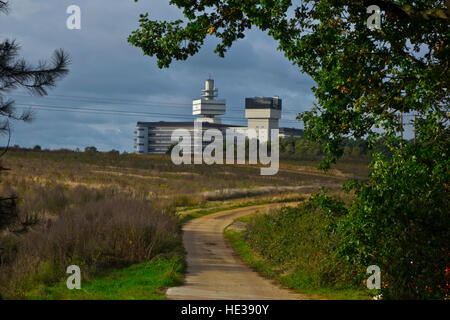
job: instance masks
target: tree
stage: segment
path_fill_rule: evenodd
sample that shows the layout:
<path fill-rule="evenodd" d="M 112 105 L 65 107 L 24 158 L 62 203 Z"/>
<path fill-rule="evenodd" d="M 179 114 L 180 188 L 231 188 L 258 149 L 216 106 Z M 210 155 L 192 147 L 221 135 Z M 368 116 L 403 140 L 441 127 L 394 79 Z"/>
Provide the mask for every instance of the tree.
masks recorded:
<path fill-rule="evenodd" d="M 20 87 L 28 90 L 31 94 L 42 95 L 47 95 L 47 89 L 55 86 L 56 81 L 60 79 L 68 73 L 69 56 L 62 50 L 56 50 L 50 64 L 41 61 L 35 68 L 29 64 L 23 59 L 17 59 L 18 54 L 20 47 L 15 40 L 7 39 L 0 43 L 0 133 L 10 132 L 10 127 L 9 120 L 29 121 L 33 118 L 31 110 L 27 110 L 19 114 L 14 106 L 14 101 L 4 98 L 4 93 Z M 8 13 L 8 2 L 0 1 L 0 12 Z"/>
<path fill-rule="evenodd" d="M 0 134 L 8 134 L 8 145 L 0 155 L 0 157 L 4 155 L 8 148 L 11 134 L 10 124 L 10 120 L 25 121 L 32 121 L 32 114 L 31 110 L 27 110 L 20 113 L 17 112 L 13 100 L 5 99 L 4 94 L 14 89 L 21 88 L 28 90 L 31 94 L 42 95 L 47 95 L 47 89 L 53 87 L 58 80 L 68 73 L 69 56 L 62 50 L 56 50 L 50 64 L 41 61 L 35 68 L 29 64 L 23 59 L 17 59 L 18 54 L 20 47 L 14 40 L 7 40 L 0 42 Z M 15 208 L 15 198 L 4 198 L 0 197 L 0 228 L 17 215 Z M 8 2 L 4 1 L 0 1 L 0 13 L 8 13 Z M 7 170 L 0 165 L 0 170 Z"/>
<path fill-rule="evenodd" d="M 89 147 L 85 147 L 85 153 L 95 153 L 97 152 L 97 148 L 94 146 L 87 146 Z"/>
<path fill-rule="evenodd" d="M 109 154 L 117 157 L 121 154 L 120 153 L 118 150 L 112 149 L 113 150 L 109 151 Z"/>
<path fill-rule="evenodd" d="M 327 156 L 321 167 L 326 169 L 343 154 L 343 140 L 349 137 L 367 139 L 369 151 L 381 143 L 389 152 L 374 154 L 373 169 L 368 181 L 351 185 L 357 189 L 357 198 L 339 232 L 345 233 L 342 254 L 351 253 L 351 259 L 359 264 L 373 263 L 390 272 L 384 278 L 395 284 L 382 289 L 383 296 L 393 298 L 441 298 L 448 295 L 448 259 L 449 237 L 446 231 L 450 229 L 449 202 L 441 199 L 449 199 L 449 91 L 449 35 L 450 0 L 421 0 L 412 2 L 405 0 L 329 0 L 325 1 L 305 0 L 296 6 L 289 0 L 172 0 L 169 2 L 181 9 L 187 21 L 156 21 L 149 19 L 149 13 L 140 16 L 140 28 L 133 32 L 128 39 L 131 44 L 141 48 L 146 55 L 157 57 L 159 68 L 168 67 L 173 60 L 185 60 L 199 51 L 207 37 L 214 36 L 220 41 L 215 50 L 222 58 L 235 41 L 245 38 L 245 30 L 257 27 L 279 42 L 278 47 L 293 64 L 312 77 L 315 82 L 314 91 L 317 103 L 314 108 L 299 115 L 304 122 L 306 136 L 322 144 Z M 416 144 L 406 144 L 398 133 L 404 129 L 398 114 L 416 112 Z M 377 5 L 383 13 L 381 29 L 371 31 L 367 25 L 367 7 Z"/>
<path fill-rule="evenodd" d="M 220 41 L 215 50 L 222 57 L 234 42 L 245 37 L 244 32 L 254 26 L 266 32 L 279 43 L 279 48 L 290 61 L 312 77 L 316 84 L 313 90 L 317 99 L 317 107 L 302 115 L 309 137 L 319 140 L 327 140 L 326 149 L 330 156 L 327 165 L 342 154 L 341 141 L 346 136 L 362 137 L 368 135 L 372 144 L 379 135 L 374 129 L 380 127 L 389 132 L 397 132 L 402 128 L 397 116 L 398 112 L 416 111 L 423 116 L 432 116 L 438 121 L 447 121 L 448 95 L 448 23 L 449 15 L 443 1 L 419 1 L 417 7 L 409 6 L 407 1 L 340 0 L 320 1 L 307 0 L 297 7 L 288 0 L 230 0 L 189 1 L 173 0 L 169 2 L 181 8 L 188 21 L 153 21 L 148 18 L 148 13 L 141 15 L 140 26 L 128 39 L 130 43 L 143 49 L 144 54 L 157 57 L 159 67 L 168 67 L 173 60 L 184 60 L 198 52 L 207 36 L 216 36 Z M 377 4 L 385 13 L 381 30 L 371 31 L 367 26 L 367 6 Z"/>

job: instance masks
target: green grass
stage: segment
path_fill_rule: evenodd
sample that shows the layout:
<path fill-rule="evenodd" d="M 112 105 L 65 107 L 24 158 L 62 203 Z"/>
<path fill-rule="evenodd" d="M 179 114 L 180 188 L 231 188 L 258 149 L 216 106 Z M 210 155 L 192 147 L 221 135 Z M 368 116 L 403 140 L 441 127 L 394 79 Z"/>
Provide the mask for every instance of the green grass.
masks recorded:
<path fill-rule="evenodd" d="M 182 210 L 178 212 L 180 219 L 180 223 L 185 223 L 195 218 L 198 218 L 206 215 L 211 214 L 222 211 L 230 210 L 252 206 L 267 204 L 278 203 L 298 202 L 303 201 L 307 198 L 303 195 L 299 195 L 291 198 L 282 198 L 276 199 L 264 197 L 259 199 L 257 198 L 250 198 L 243 202 L 241 198 L 238 201 L 229 203 L 227 202 L 224 204 L 210 208 L 205 207 L 205 204 L 199 205 L 200 206 L 185 208 L 187 209 L 195 211 L 190 213 L 184 214 Z M 243 222 L 248 222 L 248 218 L 244 218 Z"/>
<path fill-rule="evenodd" d="M 243 259 L 245 261 L 253 268 L 266 278 L 275 279 L 281 283 L 282 285 L 309 296 L 314 299 L 350 300 L 366 300 L 371 298 L 366 291 L 367 290 L 351 288 L 328 288 L 326 287 L 314 288 L 304 285 L 304 279 L 299 279 L 295 273 L 283 273 L 277 265 L 269 262 L 264 259 L 246 243 L 242 233 L 231 229 L 226 229 L 224 233 L 226 238 Z"/>
<path fill-rule="evenodd" d="M 231 244 L 243 259 L 255 269 L 263 275 L 263 276 L 271 278 L 275 275 L 270 265 L 265 262 L 257 253 L 250 248 L 244 240 L 242 234 L 235 230 L 226 229 L 224 233 L 226 238 Z"/>
<path fill-rule="evenodd" d="M 241 217 L 235 220 L 236 221 L 242 222 L 244 223 L 248 223 L 250 221 L 250 217 L 252 216 L 243 216 L 245 217 Z"/>
<path fill-rule="evenodd" d="M 88 280 L 82 281 L 80 290 L 69 290 L 66 286 L 65 281 L 52 286 L 41 285 L 26 294 L 27 299 L 48 300 L 165 300 L 164 288 L 175 286 L 182 283 L 183 277 L 184 265 L 180 257 L 174 256 L 169 258 L 157 257 L 148 262 L 141 263 L 117 270 L 111 270 L 103 273 Z"/>
<path fill-rule="evenodd" d="M 198 210 L 194 212 L 183 215 L 180 215 L 180 221 L 181 223 L 185 223 L 193 219 L 201 217 L 206 215 L 211 214 L 222 211 L 230 210 L 250 206 L 262 204 L 269 203 L 269 201 L 251 201 L 247 203 L 245 203 L 233 204 L 219 207 L 203 209 Z"/>

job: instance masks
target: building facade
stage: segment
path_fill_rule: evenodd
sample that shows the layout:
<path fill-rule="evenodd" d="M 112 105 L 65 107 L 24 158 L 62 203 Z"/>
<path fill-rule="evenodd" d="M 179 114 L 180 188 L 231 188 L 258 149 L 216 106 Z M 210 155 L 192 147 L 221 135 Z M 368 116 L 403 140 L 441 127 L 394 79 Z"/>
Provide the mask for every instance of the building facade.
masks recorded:
<path fill-rule="evenodd" d="M 270 140 L 270 135 L 271 129 L 279 129 L 279 120 L 281 117 L 282 104 L 282 100 L 278 96 L 272 97 L 263 97 L 245 98 L 245 115 L 248 120 L 248 129 L 253 129 L 257 132 L 258 136 L 262 139 L 266 141 Z"/>
<path fill-rule="evenodd" d="M 177 142 L 170 141 L 173 132 L 178 129 L 184 129 L 188 131 L 192 138 L 191 145 L 192 147 L 194 144 L 194 130 L 195 122 L 166 122 L 163 121 L 159 122 L 138 122 L 135 132 L 135 145 L 134 145 L 136 153 L 141 154 L 166 154 L 170 146 Z M 203 132 L 209 129 L 217 129 L 223 134 L 224 138 L 226 134 L 226 130 L 231 128 L 235 130 L 240 127 L 234 126 L 232 127 L 228 125 L 208 122 L 201 122 Z M 210 143 L 204 140 L 203 145 L 209 144 Z"/>
<path fill-rule="evenodd" d="M 171 141 L 172 133 L 178 129 L 186 129 L 193 138 L 195 123 L 201 123 L 203 132 L 209 129 L 219 129 L 225 138 L 227 129 L 235 132 L 239 134 L 246 134 L 248 129 L 254 129 L 260 138 L 266 141 L 270 140 L 270 129 L 279 129 L 279 138 L 298 137 L 303 135 L 303 131 L 299 129 L 289 128 L 279 128 L 279 119 L 281 118 L 282 104 L 282 100 L 277 96 L 273 97 L 262 97 L 246 98 L 245 103 L 245 115 L 248 120 L 248 126 L 244 127 L 233 125 L 222 124 L 221 119 L 217 117 L 226 113 L 226 100 L 216 100 L 218 89 L 214 87 L 214 80 L 207 78 L 204 91 L 202 89 L 202 98 L 193 101 L 193 114 L 199 117 L 192 122 L 138 122 L 135 130 L 134 145 L 135 152 L 139 154 L 166 154 L 168 150 L 175 142 Z M 262 132 L 266 135 L 261 136 Z M 205 145 L 210 142 L 204 142 Z"/>

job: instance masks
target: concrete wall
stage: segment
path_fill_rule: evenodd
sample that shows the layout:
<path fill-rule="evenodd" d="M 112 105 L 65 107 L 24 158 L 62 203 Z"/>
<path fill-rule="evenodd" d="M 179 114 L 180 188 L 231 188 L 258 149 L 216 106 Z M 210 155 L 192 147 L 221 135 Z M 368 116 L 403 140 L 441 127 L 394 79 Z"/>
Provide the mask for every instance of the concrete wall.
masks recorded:
<path fill-rule="evenodd" d="M 138 154 L 146 154 L 148 151 L 148 129 L 149 128 L 145 127 L 138 126 L 135 130 L 134 146 L 135 150 Z"/>

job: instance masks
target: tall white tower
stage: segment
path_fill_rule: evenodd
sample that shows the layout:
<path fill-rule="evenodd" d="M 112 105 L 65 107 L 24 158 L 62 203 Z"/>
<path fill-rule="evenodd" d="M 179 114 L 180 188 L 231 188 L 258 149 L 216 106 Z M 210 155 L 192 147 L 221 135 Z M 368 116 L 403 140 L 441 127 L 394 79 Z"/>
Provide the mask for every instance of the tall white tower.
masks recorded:
<path fill-rule="evenodd" d="M 214 80 L 210 78 L 206 80 L 205 89 L 202 90 L 202 99 L 196 100 L 193 101 L 193 115 L 201 116 L 195 120 L 197 121 L 221 124 L 221 119 L 215 117 L 226 113 L 226 100 L 217 100 L 218 93 L 218 89 L 214 87 Z"/>
<path fill-rule="evenodd" d="M 248 128 L 253 129 L 258 133 L 262 128 L 268 134 L 263 138 L 263 140 L 270 140 L 270 135 L 271 129 L 279 129 L 279 120 L 281 117 L 282 104 L 282 100 L 278 96 L 272 97 L 264 97 L 246 98 L 245 105 L 245 115 L 248 120 Z"/>

